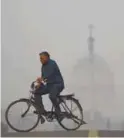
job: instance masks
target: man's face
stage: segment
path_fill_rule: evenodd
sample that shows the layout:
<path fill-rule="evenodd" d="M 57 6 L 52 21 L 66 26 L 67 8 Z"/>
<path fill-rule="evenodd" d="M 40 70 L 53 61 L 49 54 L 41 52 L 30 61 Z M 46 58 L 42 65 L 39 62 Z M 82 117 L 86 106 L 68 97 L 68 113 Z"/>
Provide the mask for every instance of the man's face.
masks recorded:
<path fill-rule="evenodd" d="M 40 55 L 40 62 L 43 64 L 47 63 L 48 59 L 49 58 L 45 55 L 44 54 Z"/>

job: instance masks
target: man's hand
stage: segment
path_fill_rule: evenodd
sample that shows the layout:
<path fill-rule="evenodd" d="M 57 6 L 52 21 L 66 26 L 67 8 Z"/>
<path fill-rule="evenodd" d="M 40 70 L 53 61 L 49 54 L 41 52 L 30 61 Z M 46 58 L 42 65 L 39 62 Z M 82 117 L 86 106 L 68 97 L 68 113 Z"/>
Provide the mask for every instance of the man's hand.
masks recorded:
<path fill-rule="evenodd" d="M 40 78 L 39 76 L 36 80 L 37 83 L 36 88 L 37 89 L 41 86 L 42 80 L 41 76 Z"/>
<path fill-rule="evenodd" d="M 43 78 L 39 77 L 35 80 L 39 83 L 42 83 L 42 79 Z"/>
<path fill-rule="evenodd" d="M 36 85 L 36 89 L 38 89 L 41 85 L 41 83 L 39 83 Z"/>

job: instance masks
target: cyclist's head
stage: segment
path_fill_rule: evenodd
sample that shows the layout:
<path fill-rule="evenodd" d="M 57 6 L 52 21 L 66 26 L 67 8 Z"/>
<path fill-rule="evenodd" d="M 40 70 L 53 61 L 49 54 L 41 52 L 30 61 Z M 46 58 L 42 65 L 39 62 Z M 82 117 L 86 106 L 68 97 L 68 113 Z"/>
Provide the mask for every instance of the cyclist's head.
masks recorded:
<path fill-rule="evenodd" d="M 50 58 L 50 56 L 48 52 L 44 51 L 45 52 L 42 52 L 39 54 L 41 63 L 43 64 L 47 63 Z"/>

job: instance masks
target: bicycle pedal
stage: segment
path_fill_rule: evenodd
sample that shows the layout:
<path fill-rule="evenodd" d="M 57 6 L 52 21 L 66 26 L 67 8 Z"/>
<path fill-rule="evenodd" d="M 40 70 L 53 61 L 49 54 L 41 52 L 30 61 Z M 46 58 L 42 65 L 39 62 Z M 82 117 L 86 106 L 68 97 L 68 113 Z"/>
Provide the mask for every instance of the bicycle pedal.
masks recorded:
<path fill-rule="evenodd" d="M 38 114 L 38 112 L 37 111 L 33 111 L 34 114 Z"/>
<path fill-rule="evenodd" d="M 35 114 L 40 114 L 45 116 L 46 114 L 46 112 L 44 112 L 42 113 L 43 112 L 39 113 L 41 112 L 35 111 L 32 112 Z"/>
<path fill-rule="evenodd" d="M 58 117 L 58 120 L 61 122 L 64 118 L 64 116 L 60 116 L 62 117 Z"/>

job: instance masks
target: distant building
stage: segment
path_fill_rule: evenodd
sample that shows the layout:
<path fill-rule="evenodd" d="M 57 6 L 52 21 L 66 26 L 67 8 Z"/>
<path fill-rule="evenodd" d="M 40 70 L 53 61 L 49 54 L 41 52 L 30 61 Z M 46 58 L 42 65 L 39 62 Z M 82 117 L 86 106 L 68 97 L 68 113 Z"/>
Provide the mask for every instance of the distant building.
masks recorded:
<path fill-rule="evenodd" d="M 110 116 L 113 105 L 114 97 L 114 80 L 112 71 L 110 70 L 108 65 L 106 61 L 100 56 L 95 53 L 94 43 L 95 39 L 93 38 L 92 33 L 93 25 L 89 25 L 90 33 L 88 40 L 88 48 L 89 54 L 85 57 L 81 59 L 80 58 L 74 68 L 74 72 L 72 72 L 73 79 L 71 79 L 70 83 L 71 91 L 74 91 L 79 99 L 83 107 L 87 110 L 92 110 L 92 113 L 96 111 L 100 111 L 103 114 L 107 116 Z"/>
<path fill-rule="evenodd" d="M 92 112 L 92 110 L 87 110 L 89 111 L 85 111 L 84 114 L 84 119 L 88 124 L 88 128 L 97 129 L 102 130 L 106 129 L 106 118 L 103 116 L 102 115 L 99 111 L 94 112 L 94 114 L 93 118 L 91 118 Z"/>

